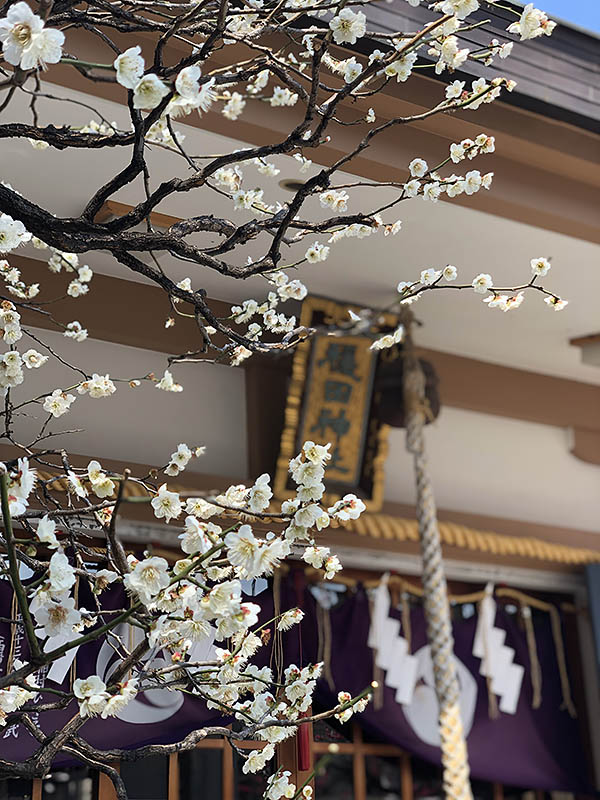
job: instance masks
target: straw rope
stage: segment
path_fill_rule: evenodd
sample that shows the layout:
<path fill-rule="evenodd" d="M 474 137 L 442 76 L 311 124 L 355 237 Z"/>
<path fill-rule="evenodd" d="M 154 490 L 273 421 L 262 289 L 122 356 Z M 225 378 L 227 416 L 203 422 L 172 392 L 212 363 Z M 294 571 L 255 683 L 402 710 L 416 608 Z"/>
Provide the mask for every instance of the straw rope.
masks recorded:
<path fill-rule="evenodd" d="M 540 707 L 542 700 L 542 680 L 541 669 L 537 653 L 537 649 L 530 606 L 522 605 L 521 610 L 525 630 L 530 662 L 530 676 L 532 688 L 532 708 L 536 709 Z"/>
<path fill-rule="evenodd" d="M 436 507 L 426 457 L 423 430 L 427 414 L 424 374 L 414 351 L 410 330 L 410 319 L 408 313 L 405 320 L 404 359 L 404 404 L 407 429 L 406 445 L 413 458 L 416 478 L 417 500 L 416 505 L 419 537 L 423 562 L 422 577 L 424 592 L 424 608 L 427 626 L 427 634 L 433 662 L 435 687 L 439 710 L 438 718 L 441 747 L 444 793 L 451 800 L 472 800 L 467 751 L 459 705 L 459 688 L 453 651 L 454 647 L 446 581 L 443 568 L 440 533 L 438 528 Z"/>
<path fill-rule="evenodd" d="M 600 562 L 600 551 L 550 542 L 532 537 L 524 537 L 499 534 L 491 531 L 481 531 L 458 523 L 438 521 L 438 528 L 442 542 L 446 545 L 501 557 L 508 556 L 574 565 Z M 407 519 L 384 513 L 367 513 L 355 520 L 346 521 L 338 526 L 364 537 L 405 542 L 419 542 L 418 524 L 415 520 Z M 54 473 L 39 469 L 37 474 L 41 480 L 51 481 L 47 487 L 53 491 L 67 492 L 67 480 L 57 478 L 51 482 Z M 125 498 L 148 496 L 148 491 L 144 486 L 130 479 L 123 488 Z M 195 490 L 173 483 L 169 487 L 185 496 L 190 496 L 203 493 L 199 490 Z M 426 405 L 423 413 L 429 413 Z M 339 527 L 334 523 L 333 527 Z"/>

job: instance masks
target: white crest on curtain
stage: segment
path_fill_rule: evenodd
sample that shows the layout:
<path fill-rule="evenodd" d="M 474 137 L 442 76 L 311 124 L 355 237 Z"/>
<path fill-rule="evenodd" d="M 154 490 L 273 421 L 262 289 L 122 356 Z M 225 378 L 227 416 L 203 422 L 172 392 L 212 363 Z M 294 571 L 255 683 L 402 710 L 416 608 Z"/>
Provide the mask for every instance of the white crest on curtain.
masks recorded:
<path fill-rule="evenodd" d="M 418 682 L 413 695 L 412 702 L 403 708 L 404 715 L 418 737 L 425 743 L 435 747 L 440 747 L 440 741 L 438 721 L 438 705 L 435 689 L 433 666 L 430 647 L 426 645 L 418 650 L 414 656 L 417 663 L 417 670 L 416 675 Z M 478 693 L 477 682 L 465 664 L 455 656 L 454 660 L 459 684 L 459 702 L 460 712 L 465 738 L 469 736 L 473 723 Z"/>

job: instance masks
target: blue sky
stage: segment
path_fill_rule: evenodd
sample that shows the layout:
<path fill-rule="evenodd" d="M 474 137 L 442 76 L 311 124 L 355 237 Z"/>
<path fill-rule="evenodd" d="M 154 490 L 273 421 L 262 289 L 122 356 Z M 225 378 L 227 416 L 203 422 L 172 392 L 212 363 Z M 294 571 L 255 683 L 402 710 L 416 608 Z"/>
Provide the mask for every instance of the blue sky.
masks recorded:
<path fill-rule="evenodd" d="M 536 0 L 535 5 L 545 11 L 549 16 L 553 16 L 575 24 L 581 27 L 600 33 L 600 0 Z"/>

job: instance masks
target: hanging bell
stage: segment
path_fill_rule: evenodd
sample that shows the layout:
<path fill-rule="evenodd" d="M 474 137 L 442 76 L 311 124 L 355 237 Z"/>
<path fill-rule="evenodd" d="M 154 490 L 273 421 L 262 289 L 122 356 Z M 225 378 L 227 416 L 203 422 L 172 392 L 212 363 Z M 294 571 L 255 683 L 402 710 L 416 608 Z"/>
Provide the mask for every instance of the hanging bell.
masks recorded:
<path fill-rule="evenodd" d="M 402 356 L 402 344 L 381 353 L 375 376 L 374 391 L 376 402 L 376 415 L 380 422 L 396 428 L 405 428 L 405 417 L 403 387 L 403 374 L 404 360 Z M 425 394 L 426 400 L 426 410 L 425 421 L 427 425 L 436 419 L 440 411 L 440 401 L 438 389 L 439 381 L 433 365 L 424 359 L 418 359 L 426 380 Z"/>

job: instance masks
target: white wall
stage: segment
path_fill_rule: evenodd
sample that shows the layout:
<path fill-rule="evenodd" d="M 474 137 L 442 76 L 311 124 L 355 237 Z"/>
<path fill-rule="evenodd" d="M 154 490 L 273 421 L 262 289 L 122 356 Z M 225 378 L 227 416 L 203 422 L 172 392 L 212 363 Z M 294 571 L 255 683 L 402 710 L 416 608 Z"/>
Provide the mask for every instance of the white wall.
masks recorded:
<path fill-rule="evenodd" d="M 83 427 L 84 432 L 48 440 L 48 446 L 63 446 L 73 452 L 158 465 L 165 463 L 179 442 L 207 447 L 207 455 L 190 463 L 190 469 L 211 474 L 244 477 L 246 473 L 246 422 L 244 370 L 204 363 L 180 365 L 173 370 L 176 380 L 184 386 L 183 393 L 165 393 L 146 382 L 135 390 L 120 382 L 114 395 L 96 400 L 79 394 L 69 413 L 52 421 L 51 432 Z M 165 356 L 151 351 L 89 339 L 81 343 L 72 342 L 58 334 L 31 330 L 72 363 L 84 366 L 86 372 L 109 373 L 112 379 L 136 377 L 154 371 L 159 377 L 167 365 Z M 64 388 L 83 379 L 50 359 L 43 368 L 25 371 L 25 383 L 13 392 L 13 402 L 60 387 Z M 27 410 L 30 416 L 17 419 L 15 430 L 21 441 L 32 434 L 47 415 L 38 405 Z M 25 336 L 18 344 L 22 353 L 31 346 L 43 353 L 43 348 Z"/>
<path fill-rule="evenodd" d="M 582 529 L 600 532 L 600 467 L 581 462 L 569 453 L 567 431 L 560 428 L 445 407 L 434 425 L 427 426 L 426 443 L 438 506 L 445 509 Z M 414 480 L 410 458 L 405 449 L 404 430 L 392 430 L 390 442 L 390 453 L 386 467 L 386 500 L 412 503 L 415 499 Z"/>

